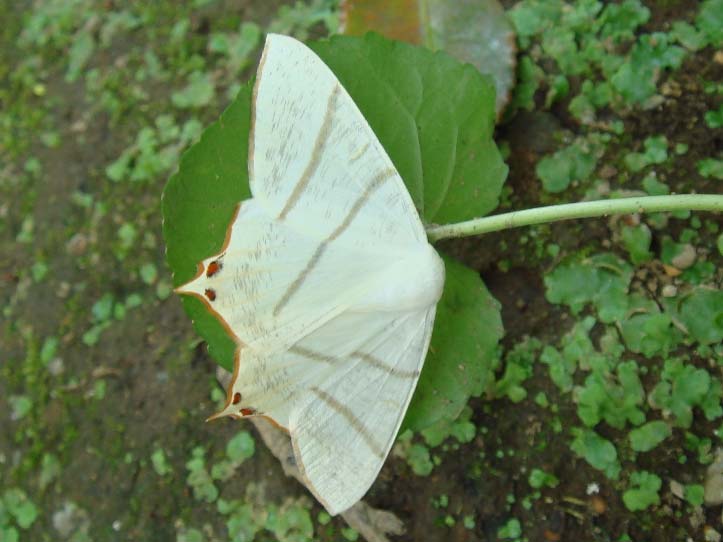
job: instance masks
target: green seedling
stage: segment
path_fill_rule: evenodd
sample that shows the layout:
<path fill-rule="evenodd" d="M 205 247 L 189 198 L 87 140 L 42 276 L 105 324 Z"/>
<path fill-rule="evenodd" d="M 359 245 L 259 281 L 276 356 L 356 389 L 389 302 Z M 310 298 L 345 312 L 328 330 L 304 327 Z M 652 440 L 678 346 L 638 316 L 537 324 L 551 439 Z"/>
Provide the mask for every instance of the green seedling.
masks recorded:
<path fill-rule="evenodd" d="M 593 467 L 603 472 L 606 477 L 615 480 L 619 477 L 621 467 L 615 446 L 609 441 L 600 436 L 595 432 L 589 429 L 573 428 L 571 432 L 574 438 L 571 444 L 571 449 L 579 456 L 583 458 Z"/>
<path fill-rule="evenodd" d="M 623 501 L 628 510 L 633 511 L 640 511 L 660 503 L 659 491 L 662 485 L 662 481 L 657 475 L 644 471 L 632 472 L 630 479 L 631 488 L 625 491 L 623 495 Z"/>

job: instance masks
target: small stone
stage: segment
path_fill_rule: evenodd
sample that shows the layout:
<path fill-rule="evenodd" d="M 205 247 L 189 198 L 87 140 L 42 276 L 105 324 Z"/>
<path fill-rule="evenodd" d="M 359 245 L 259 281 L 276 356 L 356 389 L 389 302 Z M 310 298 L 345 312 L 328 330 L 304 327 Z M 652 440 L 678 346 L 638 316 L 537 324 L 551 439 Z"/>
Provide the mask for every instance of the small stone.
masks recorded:
<path fill-rule="evenodd" d="M 63 508 L 55 512 L 52 517 L 52 522 L 53 526 L 58 532 L 62 538 L 67 538 L 72 534 L 87 534 L 90 524 L 88 513 L 84 510 L 78 507 L 75 503 L 66 501 Z"/>
<path fill-rule="evenodd" d="M 676 285 L 668 284 L 663 287 L 661 292 L 663 296 L 663 297 L 670 298 L 675 297 L 677 294 L 677 289 Z"/>
<path fill-rule="evenodd" d="M 723 448 L 719 448 L 716 453 L 715 461 L 707 468 L 704 486 L 704 502 L 706 506 L 715 506 L 723 504 Z"/>
<path fill-rule="evenodd" d="M 63 281 L 58 284 L 57 292 L 57 296 L 62 299 L 67 298 L 69 294 L 71 289 L 71 285 L 67 282 Z"/>
<path fill-rule="evenodd" d="M 704 538 L 706 542 L 721 542 L 721 534 L 712 527 L 707 525 L 704 528 Z"/>
<path fill-rule="evenodd" d="M 661 87 L 661 91 L 664 96 L 679 97 L 682 95 L 682 90 L 680 84 L 674 81 L 666 81 Z"/>
<path fill-rule="evenodd" d="M 670 480 L 670 490 L 673 495 L 681 500 L 684 499 L 684 486 L 680 483 L 674 480 Z"/>
<path fill-rule="evenodd" d="M 723 65 L 723 50 L 719 50 L 715 52 L 713 59 L 715 63 Z"/>
<path fill-rule="evenodd" d="M 595 515 L 601 515 L 605 513 L 607 509 L 607 505 L 605 500 L 601 497 L 599 495 L 591 496 L 590 503 L 590 507 L 592 511 Z"/>
<path fill-rule="evenodd" d="M 685 244 L 682 249 L 681 253 L 674 257 L 670 262 L 678 269 L 684 270 L 690 267 L 695 263 L 696 257 L 696 251 L 694 247 L 690 244 Z"/>
<path fill-rule="evenodd" d="M 48 365 L 48 372 L 53 376 L 57 376 L 61 375 L 64 371 L 64 363 L 62 357 L 54 357 Z"/>
<path fill-rule="evenodd" d="M 598 171 L 599 176 L 603 179 L 609 179 L 617 175 L 618 171 L 614 166 L 607 164 L 600 168 L 599 173 Z"/>
<path fill-rule="evenodd" d="M 88 239 L 86 235 L 82 233 L 75 233 L 70 239 L 67 243 L 66 246 L 68 253 L 74 256 L 79 256 L 83 255 L 86 251 L 88 246 Z"/>

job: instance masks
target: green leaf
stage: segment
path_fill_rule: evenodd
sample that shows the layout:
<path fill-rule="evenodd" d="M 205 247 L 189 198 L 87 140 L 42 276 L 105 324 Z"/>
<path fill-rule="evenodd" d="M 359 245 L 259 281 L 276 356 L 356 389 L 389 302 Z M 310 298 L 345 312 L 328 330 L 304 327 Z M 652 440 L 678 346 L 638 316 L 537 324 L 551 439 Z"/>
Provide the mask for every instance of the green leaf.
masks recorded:
<path fill-rule="evenodd" d="M 333 70 L 361 110 L 401 174 L 425 222 L 456 222 L 485 214 L 495 208 L 507 170 L 491 137 L 494 126 L 494 91 L 491 82 L 472 67 L 458 63 L 444 53 L 435 53 L 371 34 L 361 38 L 340 36 L 310 45 Z M 169 180 L 163 195 L 164 234 L 174 287 L 187 282 L 195 276 L 199 261 L 219 251 L 238 202 L 251 196 L 248 184 L 247 160 L 252 88 L 246 85 L 224 113 L 183 156 L 178 172 Z M 432 344 L 405 424 L 418 430 L 440 419 L 455 419 L 471 393 L 480 393 L 488 381 L 496 344 L 502 333 L 499 307 L 476 273 L 446 258 L 447 275 L 444 293 L 438 307 Z M 182 302 L 198 333 L 208 342 L 210 354 L 225 368 L 232 369 L 235 345 L 221 325 L 199 300 L 185 295 Z"/>
<path fill-rule="evenodd" d="M 527 395 L 527 391 L 522 387 L 522 383 L 528 378 L 532 376 L 534 363 L 540 350 L 542 345 L 540 341 L 534 338 L 525 338 L 510 350 L 505 357 L 505 370 L 501 378 L 495 383 L 493 392 L 495 397 L 507 396 L 512 402 L 517 403 L 524 399 Z"/>
<path fill-rule="evenodd" d="M 574 143 L 540 160 L 536 167 L 536 173 L 542 182 L 544 189 L 551 193 L 558 193 L 563 191 L 574 181 L 582 182 L 586 181 L 595 169 L 598 160 L 602 153 L 602 147 L 592 142 L 581 139 Z"/>
<path fill-rule="evenodd" d="M 632 430 L 629 434 L 629 439 L 633 450 L 637 452 L 646 452 L 653 449 L 672 434 L 672 430 L 668 424 L 662 421 L 653 421 L 647 423 L 636 429 Z"/>
<path fill-rule="evenodd" d="M 422 436 L 429 447 L 435 447 L 441 445 L 448 437 L 453 436 L 458 442 L 463 443 L 471 442 L 474 438 L 476 434 L 476 426 L 470 421 L 473 411 L 469 406 L 466 406 L 456 420 L 451 423 L 446 419 L 440 420 L 434 424 L 427 427 L 421 431 Z"/>
<path fill-rule="evenodd" d="M 58 477 L 61 473 L 61 464 L 57 457 L 53 454 L 47 452 L 43 454 L 40 473 L 38 483 L 42 491 L 44 491 L 50 483 Z"/>
<path fill-rule="evenodd" d="M 589 429 L 573 428 L 572 432 L 574 439 L 571 444 L 571 449 L 579 456 L 583 458 L 592 466 L 601 471 L 610 479 L 617 479 L 621 469 L 615 446 L 609 441 L 600 436 L 595 432 Z"/>
<path fill-rule="evenodd" d="M 560 390 L 564 392 L 570 391 L 573 386 L 573 376 L 577 367 L 577 363 L 575 359 L 569 359 L 553 347 L 548 345 L 544 347 L 540 355 L 540 361 L 548 365 L 550 377 Z"/>
<path fill-rule="evenodd" d="M 430 456 L 429 449 L 425 446 L 418 443 L 414 443 L 409 448 L 406 459 L 414 474 L 418 476 L 428 476 L 432 472 L 434 465 Z"/>
<path fill-rule="evenodd" d="M 626 507 L 631 511 L 639 511 L 660 503 L 660 499 L 658 492 L 662 486 L 662 481 L 657 475 L 644 471 L 638 471 L 632 473 L 630 480 L 632 488 L 625 491 L 623 495 L 623 500 Z"/>
<path fill-rule="evenodd" d="M 629 57 L 620 67 L 611 79 L 613 85 L 626 101 L 632 104 L 641 104 L 653 96 L 657 89 L 656 85 L 661 72 L 666 68 L 679 68 L 685 55 L 685 50 L 678 46 L 670 45 L 668 35 L 663 33 L 641 35 L 633 47 Z"/>
<path fill-rule="evenodd" d="M 640 0 L 625 0 L 619 4 L 615 3 L 607 4 L 599 19 L 595 25 L 600 27 L 600 34 L 602 38 L 611 38 L 617 42 L 623 39 L 633 37 L 635 29 L 640 25 L 645 23 L 649 20 L 650 10 L 641 3 Z"/>
<path fill-rule="evenodd" d="M 699 12 L 696 18 L 696 23 L 699 29 L 703 31 L 708 38 L 708 42 L 715 47 L 720 47 L 723 43 L 723 0 L 705 0 L 702 4 Z"/>
<path fill-rule="evenodd" d="M 649 227 L 645 223 L 634 226 L 623 226 L 621 232 L 621 236 L 625 249 L 629 252 L 633 265 L 637 265 L 651 260 L 653 255 L 650 249 L 652 238 L 652 234 Z"/>
<path fill-rule="evenodd" d="M 241 431 L 228 442 L 226 449 L 226 456 L 232 461 L 240 464 L 240 463 L 253 456 L 255 452 L 255 442 L 249 431 Z"/>
<path fill-rule="evenodd" d="M 599 254 L 578 262 L 564 263 L 545 276 L 546 298 L 552 303 L 563 303 L 569 305 L 572 312 L 578 314 L 587 303 L 594 303 L 601 321 L 609 323 L 623 319 L 628 307 L 627 291 L 632 275 L 632 266 L 612 254 Z"/>
<path fill-rule="evenodd" d="M 151 455 L 151 463 L 154 471 L 160 476 L 164 476 L 171 473 L 173 469 L 168 463 L 164 450 L 161 448 L 156 448 Z"/>
<path fill-rule="evenodd" d="M 84 67 L 92 55 L 95 48 L 95 42 L 91 33 L 85 30 L 80 30 L 73 40 L 73 43 L 68 54 L 69 63 L 65 78 L 67 82 L 75 82 L 81 73 Z"/>
<path fill-rule="evenodd" d="M 38 512 L 37 508 L 22 489 L 16 488 L 12 488 L 5 491 L 2 496 L 2 500 L 7 510 L 15 519 L 17 525 L 23 529 L 28 529 L 34 523 L 38 516 Z"/>
<path fill-rule="evenodd" d="M 651 164 L 659 164 L 665 162 L 668 156 L 667 154 L 668 144 L 667 139 L 664 135 L 648 137 L 644 142 L 645 151 L 641 153 L 633 152 L 626 155 L 624 159 L 625 164 L 630 171 L 637 172 Z"/>
<path fill-rule="evenodd" d="M 533 468 L 528 478 L 528 482 L 531 487 L 535 489 L 539 489 L 543 487 L 555 488 L 559 483 L 559 479 L 555 475 L 547 473 L 539 468 Z"/>
<path fill-rule="evenodd" d="M 585 425 L 591 428 L 604 419 L 609 425 L 621 430 L 627 422 L 637 425 L 643 422 L 645 418 L 644 414 L 640 408 L 644 400 L 644 391 L 637 373 L 637 364 L 633 362 L 624 362 L 617 367 L 617 379 L 610 374 L 603 374 L 597 371 L 587 377 L 584 386 L 577 390 L 576 397 L 578 404 L 578 415 Z"/>
<path fill-rule="evenodd" d="M 214 85 L 210 74 L 197 71 L 190 74 L 188 84 L 182 90 L 172 93 L 171 97 L 171 101 L 177 108 L 198 108 L 208 105 L 213 99 L 215 92 Z"/>
<path fill-rule="evenodd" d="M 723 180 L 723 159 L 707 158 L 697 162 L 696 166 L 700 175 L 706 178 L 714 178 L 718 180 Z"/>
<path fill-rule="evenodd" d="M 693 506 L 699 506 L 703 505 L 704 501 L 704 492 L 705 494 L 704 486 L 700 484 L 689 484 L 684 486 L 684 497 L 687 502 Z"/>
<path fill-rule="evenodd" d="M 703 288 L 697 288 L 694 292 L 682 301 L 680 308 L 679 317 L 694 339 L 703 344 L 713 344 L 723 341 L 723 291 Z"/>
<path fill-rule="evenodd" d="M 626 345 L 633 352 L 640 353 L 649 358 L 659 354 L 665 356 L 676 347 L 682 337 L 680 331 L 673 326 L 673 318 L 667 313 L 661 313 L 657 304 L 653 301 L 638 295 L 633 295 L 630 299 L 629 306 L 631 315 L 623 320 L 620 324 L 620 329 Z"/>
<path fill-rule="evenodd" d="M 675 40 L 686 48 L 692 51 L 696 51 L 706 46 L 707 38 L 704 32 L 697 30 L 695 27 L 688 23 L 683 21 L 675 21 L 672 25 L 671 35 Z"/>
<path fill-rule="evenodd" d="M 675 417 L 675 425 L 684 428 L 690 427 L 693 419 L 693 407 L 704 405 L 710 391 L 711 379 L 710 374 L 704 369 L 699 369 L 691 365 L 686 365 L 679 359 L 665 360 L 665 362 L 660 381 L 650 393 L 649 402 L 653 408 L 659 408 L 672 413 Z"/>
<path fill-rule="evenodd" d="M 706 112 L 704 116 L 705 121 L 708 127 L 712 129 L 719 128 L 723 126 L 723 104 L 716 110 L 711 110 Z"/>
<path fill-rule="evenodd" d="M 506 524 L 499 528 L 497 532 L 497 538 L 503 540 L 511 539 L 512 540 L 517 540 L 522 534 L 522 529 L 520 521 L 515 518 L 511 518 L 513 519 L 508 520 Z"/>

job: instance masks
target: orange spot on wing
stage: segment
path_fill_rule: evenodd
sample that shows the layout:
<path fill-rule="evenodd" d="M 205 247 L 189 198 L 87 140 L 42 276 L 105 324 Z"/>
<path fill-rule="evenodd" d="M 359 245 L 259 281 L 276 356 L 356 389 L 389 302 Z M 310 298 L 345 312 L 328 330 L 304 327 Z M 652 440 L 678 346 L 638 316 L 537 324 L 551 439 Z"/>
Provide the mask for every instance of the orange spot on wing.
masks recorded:
<path fill-rule="evenodd" d="M 242 408 L 240 411 L 240 413 L 244 416 L 248 416 L 253 415 L 256 413 L 256 409 L 252 408 Z"/>
<path fill-rule="evenodd" d="M 204 292 L 205 296 L 210 300 L 208 301 L 215 301 L 216 297 L 216 293 L 215 290 L 211 289 L 206 289 Z"/>
<path fill-rule="evenodd" d="M 241 400 L 241 394 L 237 392 L 234 395 L 232 402 L 234 405 L 238 404 Z"/>
<path fill-rule="evenodd" d="M 209 263 L 206 270 L 206 275 L 207 277 L 211 277 L 218 273 L 222 267 L 221 263 L 217 260 L 216 260 Z"/>

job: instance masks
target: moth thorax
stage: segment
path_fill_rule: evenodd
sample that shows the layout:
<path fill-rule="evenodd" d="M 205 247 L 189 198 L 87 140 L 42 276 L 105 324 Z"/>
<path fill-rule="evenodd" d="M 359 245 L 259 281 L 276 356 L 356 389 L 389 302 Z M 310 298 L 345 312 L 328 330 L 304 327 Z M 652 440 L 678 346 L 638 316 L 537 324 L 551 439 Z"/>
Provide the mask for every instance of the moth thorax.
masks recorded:
<path fill-rule="evenodd" d="M 413 251 L 401 251 L 395 263 L 385 270 L 383 283 L 373 291 L 369 292 L 352 310 L 360 312 L 373 311 L 414 311 L 429 307 L 437 303 L 442 295 L 445 273 L 444 263 L 431 245 L 426 244 Z"/>

